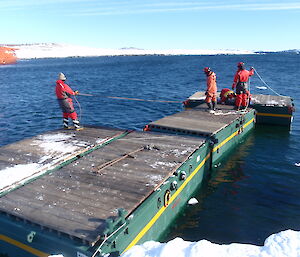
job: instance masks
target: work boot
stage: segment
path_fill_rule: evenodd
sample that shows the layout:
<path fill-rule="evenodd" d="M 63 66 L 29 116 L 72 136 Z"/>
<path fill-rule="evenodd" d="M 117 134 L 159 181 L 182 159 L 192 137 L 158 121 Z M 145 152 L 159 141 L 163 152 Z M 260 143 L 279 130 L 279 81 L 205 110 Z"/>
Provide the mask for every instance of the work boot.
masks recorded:
<path fill-rule="evenodd" d="M 73 120 L 73 123 L 76 131 L 77 130 L 78 131 L 83 129 L 80 125 L 80 124 L 79 120 L 75 119 L 77 120 Z"/>
<path fill-rule="evenodd" d="M 208 109 L 208 110 L 212 110 L 213 109 L 212 104 L 211 102 L 207 103 Z"/>
<path fill-rule="evenodd" d="M 212 108 L 215 112 L 217 103 L 216 101 L 212 101 Z"/>
<path fill-rule="evenodd" d="M 68 118 L 63 118 L 63 128 L 65 129 L 69 129 L 69 124 L 68 126 L 69 122 Z"/>
<path fill-rule="evenodd" d="M 213 110 L 213 106 L 211 102 L 209 102 L 208 104 L 207 102 L 208 110 L 209 113 L 213 113 L 216 111 Z"/>

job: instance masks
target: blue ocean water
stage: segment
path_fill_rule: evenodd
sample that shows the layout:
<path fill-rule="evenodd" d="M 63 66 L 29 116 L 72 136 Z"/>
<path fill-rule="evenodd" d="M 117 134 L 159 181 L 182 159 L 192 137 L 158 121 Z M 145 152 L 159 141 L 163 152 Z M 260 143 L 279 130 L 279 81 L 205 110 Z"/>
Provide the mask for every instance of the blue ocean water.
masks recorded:
<path fill-rule="evenodd" d="M 59 72 L 64 72 L 68 78 L 67 82 L 73 89 L 85 94 L 161 100 L 184 100 L 196 91 L 205 89 L 205 77 L 202 71 L 205 66 L 209 66 L 216 72 L 219 89 L 231 86 L 237 62 L 244 61 L 248 67 L 253 66 L 267 83 L 280 94 L 292 96 L 297 109 L 300 102 L 299 72 L 300 64 L 300 55 L 292 54 L 263 54 L 257 55 L 179 56 L 148 56 L 46 59 L 20 60 L 17 65 L 0 66 L 0 86 L 1 92 L 0 111 L 0 146 L 14 142 L 50 130 L 62 127 L 61 113 L 54 94 L 55 82 Z M 280 128 L 268 127 L 258 127 L 245 139 L 244 143 L 230 153 L 206 187 L 195 196 L 199 201 L 198 205 L 187 207 L 167 233 L 164 241 L 178 236 L 193 241 L 205 239 L 218 243 L 240 242 L 245 243 L 262 244 L 264 239 L 271 234 L 288 229 L 300 230 L 300 168 L 294 164 L 300 163 L 300 114 L 296 111 L 291 131 Z M 112 99 L 100 97 L 77 96 L 79 104 L 75 105 L 83 124 L 106 126 L 125 129 L 141 130 L 147 123 L 182 110 L 182 105 L 177 103 L 159 103 Z M 256 86 L 265 86 L 256 75 L 251 80 L 251 92 L 271 94 L 269 90 L 259 90 Z"/>

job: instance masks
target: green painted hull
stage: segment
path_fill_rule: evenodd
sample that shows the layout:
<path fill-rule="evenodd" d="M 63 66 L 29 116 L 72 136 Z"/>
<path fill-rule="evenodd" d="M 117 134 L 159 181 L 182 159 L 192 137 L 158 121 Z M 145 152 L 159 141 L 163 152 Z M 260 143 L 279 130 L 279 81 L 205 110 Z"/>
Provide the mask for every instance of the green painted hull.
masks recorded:
<path fill-rule="evenodd" d="M 80 241 L 75 240 L 65 235 L 27 222 L 19 220 L 14 217 L 8 216 L 4 214 L 0 214 L 0 221 L 1 225 L 0 230 L 0 254 L 6 254 L 10 257 L 21 256 L 46 256 L 63 253 L 65 257 L 68 256 L 78 256 L 82 253 L 90 257 L 89 250 L 89 246 Z"/>
<path fill-rule="evenodd" d="M 290 127 L 293 119 L 293 113 L 294 109 L 289 107 L 283 106 L 284 107 L 265 106 L 253 105 L 253 108 L 256 109 L 256 116 L 257 124 L 277 125 Z"/>

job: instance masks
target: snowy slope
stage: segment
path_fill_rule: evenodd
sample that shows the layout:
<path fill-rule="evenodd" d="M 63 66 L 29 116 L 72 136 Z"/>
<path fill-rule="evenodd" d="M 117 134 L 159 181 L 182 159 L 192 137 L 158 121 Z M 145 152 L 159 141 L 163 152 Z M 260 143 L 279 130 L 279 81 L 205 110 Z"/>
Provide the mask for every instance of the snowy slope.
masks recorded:
<path fill-rule="evenodd" d="M 251 51 L 233 50 L 186 50 L 182 49 L 168 50 L 149 50 L 133 48 L 109 49 L 94 48 L 71 45 L 50 43 L 43 44 L 34 44 L 12 45 L 9 46 L 16 48 L 16 54 L 19 59 L 44 58 L 69 57 L 107 56 L 134 55 L 206 55 L 229 54 L 250 54 L 255 53 Z"/>

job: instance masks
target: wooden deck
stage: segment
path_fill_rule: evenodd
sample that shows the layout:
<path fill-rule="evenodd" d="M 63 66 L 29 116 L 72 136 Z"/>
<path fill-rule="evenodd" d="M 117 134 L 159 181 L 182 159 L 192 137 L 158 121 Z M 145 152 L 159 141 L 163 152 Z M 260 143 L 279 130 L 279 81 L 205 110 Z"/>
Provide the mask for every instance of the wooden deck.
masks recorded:
<path fill-rule="evenodd" d="M 217 111 L 214 113 L 209 113 L 207 110 L 207 105 L 203 103 L 192 109 L 188 109 L 182 112 L 177 113 L 163 118 L 157 121 L 150 123 L 149 126 L 150 130 L 170 131 L 185 134 L 204 136 L 210 136 L 216 133 L 221 129 L 231 123 L 241 115 L 241 112 L 236 112 L 233 106 L 225 105 L 217 105 Z"/>
<path fill-rule="evenodd" d="M 123 208 L 130 213 L 159 185 L 198 147 L 204 142 L 203 138 L 195 138 L 191 137 L 140 132 L 133 132 L 102 147 L 51 173 L 47 173 L 37 179 L 33 179 L 27 184 L 6 194 L 0 198 L 0 211 L 34 223 L 84 240 L 93 245 L 105 228 L 105 220 L 110 217 L 117 216 L 117 208 Z M 8 145 L 0 148 L 0 173 L 7 168 L 12 168 L 16 165 L 24 165 L 31 163 L 53 164 L 53 158 L 60 161 L 70 153 L 62 154 L 58 152 L 46 153 L 42 145 L 47 137 L 62 134 L 68 139 L 61 139 L 62 147 L 77 146 L 75 152 L 90 148 L 107 138 L 110 138 L 123 131 L 101 128 L 86 128 L 80 132 L 60 130 L 50 132 L 45 134 Z M 45 155 L 53 156 L 45 160 Z"/>

